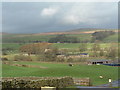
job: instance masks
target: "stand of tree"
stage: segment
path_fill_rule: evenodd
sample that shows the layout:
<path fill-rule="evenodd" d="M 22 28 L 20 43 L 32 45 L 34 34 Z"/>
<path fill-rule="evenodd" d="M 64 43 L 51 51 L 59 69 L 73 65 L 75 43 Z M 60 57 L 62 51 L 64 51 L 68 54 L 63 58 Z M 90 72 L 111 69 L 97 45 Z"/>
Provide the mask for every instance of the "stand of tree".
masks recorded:
<path fill-rule="evenodd" d="M 72 37 L 64 35 L 58 35 L 58 36 L 51 38 L 47 41 L 50 43 L 59 43 L 57 42 L 62 43 L 79 43 L 80 42 L 77 37 Z"/>
<path fill-rule="evenodd" d="M 48 49 L 49 48 L 51 44 L 49 43 L 31 43 L 33 44 L 28 44 L 24 45 L 21 47 L 20 47 L 19 51 L 22 52 L 29 54 L 27 55 L 33 54 L 37 54 L 37 55 L 42 53 L 46 50 L 44 49 Z"/>
<path fill-rule="evenodd" d="M 115 34 L 115 32 L 111 31 L 97 31 L 99 32 L 94 32 L 92 35 L 93 38 L 92 39 L 93 43 L 95 40 L 100 40 L 101 41 L 105 38 L 111 35 Z"/>

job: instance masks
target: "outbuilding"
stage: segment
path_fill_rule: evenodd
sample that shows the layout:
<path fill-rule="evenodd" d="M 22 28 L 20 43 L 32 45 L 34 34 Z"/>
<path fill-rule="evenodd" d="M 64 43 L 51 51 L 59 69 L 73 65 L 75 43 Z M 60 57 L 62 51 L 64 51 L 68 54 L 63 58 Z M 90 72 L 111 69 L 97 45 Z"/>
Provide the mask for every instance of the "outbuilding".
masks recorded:
<path fill-rule="evenodd" d="M 100 60 L 90 60 L 89 59 L 88 64 L 107 64 L 111 62 L 110 60 L 106 60 L 100 59 L 102 60 L 98 59 Z"/>

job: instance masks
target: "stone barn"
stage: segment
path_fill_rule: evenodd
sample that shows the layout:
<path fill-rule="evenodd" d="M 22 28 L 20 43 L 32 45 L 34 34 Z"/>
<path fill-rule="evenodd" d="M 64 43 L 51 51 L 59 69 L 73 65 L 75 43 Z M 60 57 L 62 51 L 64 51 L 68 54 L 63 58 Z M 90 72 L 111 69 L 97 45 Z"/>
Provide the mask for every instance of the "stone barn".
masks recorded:
<path fill-rule="evenodd" d="M 112 62 L 109 60 L 90 60 L 86 63 L 91 64 L 107 64 Z"/>

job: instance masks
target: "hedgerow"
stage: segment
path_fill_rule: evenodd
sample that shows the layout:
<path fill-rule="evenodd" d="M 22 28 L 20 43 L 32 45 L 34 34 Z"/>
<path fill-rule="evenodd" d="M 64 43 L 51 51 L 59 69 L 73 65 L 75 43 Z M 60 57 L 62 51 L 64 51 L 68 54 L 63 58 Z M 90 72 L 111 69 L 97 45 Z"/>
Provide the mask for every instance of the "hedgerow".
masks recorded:
<path fill-rule="evenodd" d="M 54 87 L 58 88 L 62 88 L 74 85 L 73 79 L 70 77 L 64 77 L 60 78 L 53 78 L 49 79 L 51 78 L 47 79 L 49 78 L 45 79 L 39 79 L 35 80 L 21 79 L 13 79 L 3 80 L 2 83 L 2 88 L 40 88 L 46 86 Z"/>

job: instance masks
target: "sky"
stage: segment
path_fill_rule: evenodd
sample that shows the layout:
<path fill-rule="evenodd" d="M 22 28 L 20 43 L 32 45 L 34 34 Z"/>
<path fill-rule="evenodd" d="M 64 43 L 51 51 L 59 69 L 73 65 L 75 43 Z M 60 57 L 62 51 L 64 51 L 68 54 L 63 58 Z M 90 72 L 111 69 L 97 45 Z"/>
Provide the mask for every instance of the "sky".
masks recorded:
<path fill-rule="evenodd" d="M 2 5 L 2 32 L 15 33 L 37 33 L 46 32 L 61 31 L 65 31 L 83 28 L 98 28 L 113 29 L 117 29 L 118 27 L 118 3 L 116 2 L 74 2 L 32 2 L 3 2 Z"/>

